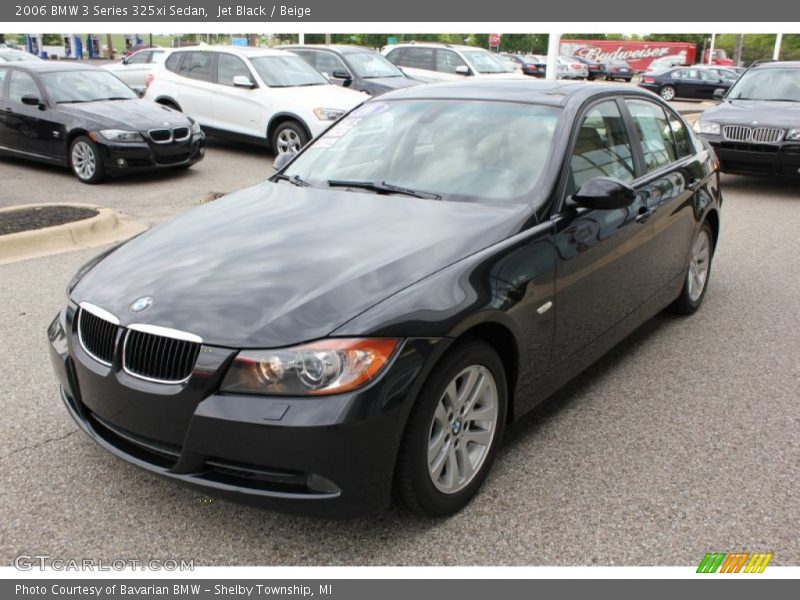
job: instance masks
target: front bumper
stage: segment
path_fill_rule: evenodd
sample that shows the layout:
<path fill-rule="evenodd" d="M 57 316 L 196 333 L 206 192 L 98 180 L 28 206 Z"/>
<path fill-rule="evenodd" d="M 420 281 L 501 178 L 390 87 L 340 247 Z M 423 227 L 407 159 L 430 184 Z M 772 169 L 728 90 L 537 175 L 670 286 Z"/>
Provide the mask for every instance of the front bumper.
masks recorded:
<path fill-rule="evenodd" d="M 699 134 L 703 138 L 708 140 L 720 162 L 721 171 L 727 173 L 762 176 L 800 177 L 800 141 L 794 142 L 784 142 L 777 144 L 763 144 L 727 141 L 721 136 Z"/>
<path fill-rule="evenodd" d="M 165 144 L 158 144 L 146 142 L 136 143 L 113 143 L 101 140 L 97 142 L 99 147 L 105 172 L 111 176 L 121 176 L 127 173 L 150 171 L 167 168 L 190 166 L 204 158 L 206 142 L 203 132 L 195 134 L 186 142 Z"/>
<path fill-rule="evenodd" d="M 202 489 L 207 494 L 293 513 L 331 517 L 353 517 L 388 506 L 397 452 L 409 412 L 428 369 L 444 345 L 432 340 L 409 339 L 379 379 L 356 392 L 324 397 L 276 397 L 222 394 L 217 389 L 235 350 L 204 346 L 189 382 L 179 385 L 157 384 L 133 379 L 114 363 L 109 368 L 97 363 L 82 350 L 72 323 L 76 308 L 72 305 L 53 321 L 48 329 L 51 362 L 59 380 L 62 398 L 72 418 L 99 445 L 123 460 L 167 478 Z"/>

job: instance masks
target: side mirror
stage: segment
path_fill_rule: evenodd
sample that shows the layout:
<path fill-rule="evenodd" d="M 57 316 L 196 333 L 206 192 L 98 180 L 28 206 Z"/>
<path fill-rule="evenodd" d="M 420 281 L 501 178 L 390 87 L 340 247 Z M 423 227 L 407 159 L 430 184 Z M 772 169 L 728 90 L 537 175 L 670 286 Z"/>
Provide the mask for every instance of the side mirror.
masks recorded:
<path fill-rule="evenodd" d="M 39 97 L 32 94 L 22 96 L 21 100 L 24 105 L 32 106 L 36 106 L 42 108 L 43 104 Z"/>
<path fill-rule="evenodd" d="M 146 92 L 146 88 L 141 86 L 133 86 L 132 89 L 137 95 L 140 99 L 144 97 Z"/>
<path fill-rule="evenodd" d="M 121 64 L 126 65 L 129 63 L 129 57 L 125 57 L 121 60 Z"/>
<path fill-rule="evenodd" d="M 273 163 L 273 168 L 275 171 L 279 171 L 283 169 L 293 159 L 295 155 L 290 153 L 283 153 L 276 156 Z"/>
<path fill-rule="evenodd" d="M 250 89 L 256 86 L 249 77 L 242 75 L 237 75 L 233 77 L 232 83 L 236 87 Z"/>
<path fill-rule="evenodd" d="M 352 79 L 351 75 L 345 70 L 334 70 L 332 74 L 332 77 L 337 79 L 350 80 Z"/>
<path fill-rule="evenodd" d="M 631 205 L 637 196 L 636 191 L 628 185 L 616 179 L 607 177 L 597 177 L 584 183 L 570 199 L 568 205 L 585 207 L 590 209 L 607 210 L 625 208 Z"/>
<path fill-rule="evenodd" d="M 467 76 L 471 74 L 471 72 L 470 68 L 465 65 L 460 65 L 455 68 L 455 73 L 461 75 Z"/>
<path fill-rule="evenodd" d="M 726 91 L 724 88 L 716 88 L 714 91 L 713 95 L 714 99 L 722 99 L 725 97 Z"/>

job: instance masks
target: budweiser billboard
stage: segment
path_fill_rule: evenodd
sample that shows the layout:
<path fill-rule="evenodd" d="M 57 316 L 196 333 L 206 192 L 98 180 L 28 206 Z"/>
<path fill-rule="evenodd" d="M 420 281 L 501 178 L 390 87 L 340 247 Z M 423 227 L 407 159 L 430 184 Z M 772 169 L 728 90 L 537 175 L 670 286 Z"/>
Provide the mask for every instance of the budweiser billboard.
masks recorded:
<path fill-rule="evenodd" d="M 696 44 L 677 42 L 652 42 L 617 40 L 582 40 L 562 39 L 559 54 L 579 56 L 602 63 L 614 60 L 625 60 L 635 71 L 646 71 L 651 62 L 658 58 L 676 65 L 687 65 L 695 63 L 696 53 Z"/>

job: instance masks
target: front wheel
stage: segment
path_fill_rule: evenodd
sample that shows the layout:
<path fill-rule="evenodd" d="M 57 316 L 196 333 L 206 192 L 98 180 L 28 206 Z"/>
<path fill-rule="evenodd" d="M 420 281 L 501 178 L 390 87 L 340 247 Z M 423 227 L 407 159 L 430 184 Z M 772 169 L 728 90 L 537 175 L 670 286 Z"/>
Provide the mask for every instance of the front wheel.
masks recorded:
<path fill-rule="evenodd" d="M 673 312 L 686 315 L 692 314 L 697 311 L 703 301 L 707 288 L 713 254 L 713 234 L 710 226 L 706 221 L 694 238 L 690 252 L 689 262 L 687 273 L 681 293 L 672 305 Z"/>
<path fill-rule="evenodd" d="M 276 127 L 271 140 L 272 149 L 275 157 L 285 154 L 293 155 L 298 153 L 309 141 L 309 137 L 302 126 L 298 123 L 294 121 L 285 121 Z"/>
<path fill-rule="evenodd" d="M 94 141 L 87 136 L 79 136 L 71 143 L 69 156 L 71 169 L 75 175 L 82 183 L 91 184 L 99 183 L 104 177 L 104 170 L 102 160 L 97 146 Z"/>
<path fill-rule="evenodd" d="M 666 101 L 672 101 L 675 97 L 676 91 L 674 87 L 669 85 L 666 85 L 661 88 L 659 92 L 660 96 Z"/>
<path fill-rule="evenodd" d="M 396 487 L 402 501 L 413 512 L 429 516 L 443 516 L 457 512 L 475 496 L 488 474 L 503 433 L 507 407 L 507 385 L 503 364 L 496 352 L 487 343 L 477 340 L 464 343 L 448 353 L 432 373 L 423 388 L 412 411 L 400 449 L 396 479 Z"/>

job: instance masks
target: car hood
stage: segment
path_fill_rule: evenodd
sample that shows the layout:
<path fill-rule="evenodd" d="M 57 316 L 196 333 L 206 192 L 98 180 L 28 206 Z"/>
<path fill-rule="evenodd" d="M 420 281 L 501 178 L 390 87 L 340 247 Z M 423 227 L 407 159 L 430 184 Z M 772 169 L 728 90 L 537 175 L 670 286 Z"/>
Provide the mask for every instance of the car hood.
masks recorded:
<path fill-rule="evenodd" d="M 295 104 L 300 104 L 311 109 L 319 107 L 345 110 L 349 110 L 368 99 L 369 95 L 332 84 L 328 85 L 315 85 L 299 87 L 289 87 L 283 88 L 277 87 L 269 88 L 268 93 L 271 98 L 280 98 Z"/>
<path fill-rule="evenodd" d="M 711 120 L 725 124 L 738 124 L 752 126 L 756 120 L 758 126 L 769 126 L 781 128 L 800 128 L 800 103 L 744 100 L 727 100 L 721 104 L 704 112 L 701 120 Z"/>
<path fill-rule="evenodd" d="M 148 100 L 138 99 L 129 100 L 102 101 L 68 104 L 60 104 L 59 107 L 63 112 L 84 122 L 91 127 L 101 126 L 134 129 L 141 131 L 162 127 L 170 127 L 185 126 L 189 124 L 187 117 L 182 113 Z"/>
<path fill-rule="evenodd" d="M 531 207 L 518 204 L 479 204 L 430 200 L 327 189 L 299 188 L 287 183 L 265 182 L 191 211 L 128 242 L 99 262 L 74 288 L 70 297 L 76 302 L 87 301 L 116 315 L 123 325 L 135 322 L 174 328 L 201 336 L 206 344 L 242 348 L 264 348 L 286 346 L 324 337 L 368 308 L 425 277 L 518 231 Z M 133 301 L 144 296 L 153 297 L 152 307 L 134 316 L 129 309 Z"/>
<path fill-rule="evenodd" d="M 407 77 L 401 77 L 391 77 L 369 78 L 364 80 L 369 85 L 382 88 L 388 90 L 400 89 L 422 84 L 421 82 Z"/>

